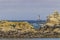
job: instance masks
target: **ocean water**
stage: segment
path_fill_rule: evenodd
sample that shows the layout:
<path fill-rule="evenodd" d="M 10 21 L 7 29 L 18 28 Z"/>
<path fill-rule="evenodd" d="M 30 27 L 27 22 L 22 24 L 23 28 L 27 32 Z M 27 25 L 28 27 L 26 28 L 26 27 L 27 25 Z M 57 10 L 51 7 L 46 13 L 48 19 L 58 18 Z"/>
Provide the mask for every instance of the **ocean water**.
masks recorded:
<path fill-rule="evenodd" d="M 43 23 L 47 21 L 45 20 L 9 20 L 7 21 L 18 22 L 24 22 L 35 23 Z"/>
<path fill-rule="evenodd" d="M 17 38 L 19 39 L 13 38 L 8 39 L 10 38 L 3 38 L 1 39 L 0 40 L 60 40 L 60 38 L 28 38 L 30 39 L 27 38 L 21 39 Z"/>

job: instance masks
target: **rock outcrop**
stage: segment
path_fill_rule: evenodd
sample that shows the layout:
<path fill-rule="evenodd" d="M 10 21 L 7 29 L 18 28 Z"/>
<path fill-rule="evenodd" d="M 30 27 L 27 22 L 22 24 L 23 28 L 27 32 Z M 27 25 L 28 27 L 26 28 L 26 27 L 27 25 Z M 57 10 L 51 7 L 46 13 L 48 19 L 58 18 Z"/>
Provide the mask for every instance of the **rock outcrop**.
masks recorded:
<path fill-rule="evenodd" d="M 34 29 L 32 25 L 27 22 L 14 22 L 4 21 L 0 21 L 0 31 L 8 32 L 9 31 L 20 31 L 25 32 L 34 31 Z"/>
<path fill-rule="evenodd" d="M 46 25 L 50 26 L 59 25 L 60 23 L 60 15 L 57 10 L 56 12 L 55 10 L 55 12 L 47 17 L 47 21 Z"/>
<path fill-rule="evenodd" d="M 43 25 L 45 25 L 42 29 L 44 28 L 45 29 L 41 31 L 44 31 L 46 34 L 47 30 L 49 31 L 47 32 L 54 33 L 60 33 L 60 15 L 57 10 L 56 12 L 55 10 L 55 12 L 47 17 L 47 20 L 46 24 Z M 46 32 L 45 32 L 45 31 L 46 31 Z"/>

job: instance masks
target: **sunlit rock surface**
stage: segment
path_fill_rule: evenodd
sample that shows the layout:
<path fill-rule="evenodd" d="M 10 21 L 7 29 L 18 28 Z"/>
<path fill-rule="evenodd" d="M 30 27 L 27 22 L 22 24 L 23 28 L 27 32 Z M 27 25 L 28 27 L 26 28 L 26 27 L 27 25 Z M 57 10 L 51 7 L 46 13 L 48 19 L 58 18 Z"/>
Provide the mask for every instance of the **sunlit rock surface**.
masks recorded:
<path fill-rule="evenodd" d="M 40 28 L 40 32 L 44 33 L 48 33 L 52 34 L 58 33 L 59 35 L 60 31 L 60 13 L 59 15 L 58 11 L 54 11 L 54 13 L 48 16 L 47 19 L 46 23 L 43 25 L 44 26 Z M 57 35 L 58 34 L 56 34 L 56 35 Z"/>
<path fill-rule="evenodd" d="M 60 15 L 57 10 L 56 12 L 55 10 L 55 12 L 47 17 L 47 21 L 46 25 L 52 26 L 57 25 L 59 25 L 60 23 Z"/>
<path fill-rule="evenodd" d="M 34 31 L 34 29 L 32 25 L 27 22 L 14 22 L 4 21 L 0 21 L 0 31 L 8 32 L 9 31 L 22 31 L 23 32 Z"/>

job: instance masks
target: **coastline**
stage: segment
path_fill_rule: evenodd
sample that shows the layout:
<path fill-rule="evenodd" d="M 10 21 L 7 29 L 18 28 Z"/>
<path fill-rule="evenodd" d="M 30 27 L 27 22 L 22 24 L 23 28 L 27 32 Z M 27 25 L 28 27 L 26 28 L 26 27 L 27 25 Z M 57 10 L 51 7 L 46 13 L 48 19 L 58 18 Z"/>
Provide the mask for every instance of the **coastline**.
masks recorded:
<path fill-rule="evenodd" d="M 8 21 L 2 21 L 0 22 L 0 38 L 60 38 L 60 33 L 58 31 L 56 32 L 54 30 L 56 30 L 56 28 L 60 28 L 60 26 L 53 26 L 53 27 L 47 26 L 46 25 L 37 30 L 34 29 L 33 26 L 27 22 L 8 22 Z M 9 27 L 7 28 L 8 30 L 5 29 L 6 27 Z M 18 25 L 18 26 L 16 26 L 14 27 L 14 25 Z M 20 26 L 18 24 L 22 24 Z M 4 29 L 3 31 L 1 30 Z M 14 24 L 14 25 L 11 24 Z M 2 24 L 4 24 L 2 25 Z M 3 28 L 1 29 L 1 28 Z M 22 25 L 22 26 L 21 26 Z M 12 28 L 13 27 L 13 28 Z M 8 28 L 9 28 L 9 29 Z M 12 29 L 11 28 L 12 28 Z M 26 28 L 26 29 L 25 29 Z M 13 29 L 13 30 L 12 30 Z M 27 30 L 28 29 L 28 30 Z"/>

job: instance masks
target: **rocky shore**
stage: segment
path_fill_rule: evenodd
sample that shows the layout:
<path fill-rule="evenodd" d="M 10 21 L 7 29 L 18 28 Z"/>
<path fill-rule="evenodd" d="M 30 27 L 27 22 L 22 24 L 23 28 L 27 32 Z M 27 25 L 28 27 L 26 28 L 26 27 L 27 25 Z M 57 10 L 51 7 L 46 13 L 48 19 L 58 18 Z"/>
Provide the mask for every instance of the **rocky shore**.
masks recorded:
<path fill-rule="evenodd" d="M 53 27 L 45 26 L 43 28 L 42 26 L 39 30 L 31 31 L 22 32 L 20 31 L 21 32 L 17 31 L 7 31 L 9 32 L 0 31 L 0 38 L 60 38 L 60 31 L 59 33 L 60 29 L 60 26 Z"/>
<path fill-rule="evenodd" d="M 54 14 L 48 16 L 47 19 L 46 23 L 41 26 L 40 24 L 41 27 L 40 28 L 36 30 L 35 28 L 34 30 L 34 26 L 31 24 L 27 22 L 12 22 L 4 20 L 1 20 L 0 23 L 0 38 L 60 38 L 60 13 L 59 15 L 57 11 L 55 11 Z"/>
<path fill-rule="evenodd" d="M 48 33 L 46 33 L 36 32 L 37 33 L 31 32 L 20 33 L 16 32 L 18 33 L 13 32 L 3 33 L 5 32 L 0 32 L 0 38 L 60 38 L 60 33 L 54 33 L 56 32 L 49 33 L 51 32 Z"/>

